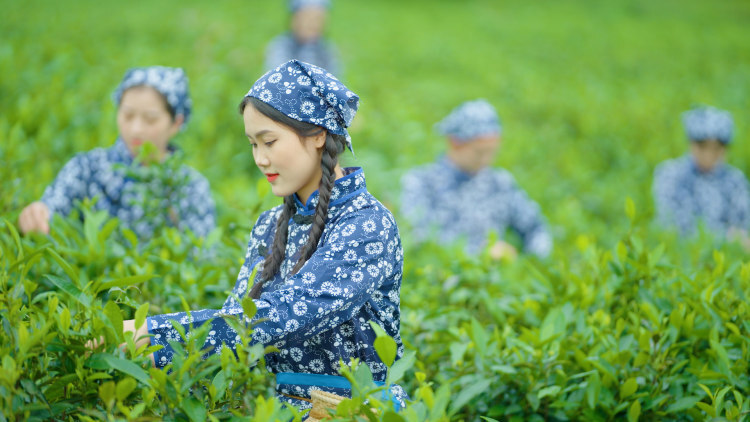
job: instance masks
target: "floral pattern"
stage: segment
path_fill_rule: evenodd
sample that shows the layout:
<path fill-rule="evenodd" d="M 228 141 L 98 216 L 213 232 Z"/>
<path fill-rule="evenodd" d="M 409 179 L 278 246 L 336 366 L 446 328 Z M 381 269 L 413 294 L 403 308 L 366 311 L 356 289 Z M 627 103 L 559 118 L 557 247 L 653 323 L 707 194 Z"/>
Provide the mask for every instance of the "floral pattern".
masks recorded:
<path fill-rule="evenodd" d="M 686 155 L 679 158 L 665 161 L 658 166 L 654 173 L 653 191 L 658 221 L 664 226 L 677 228 L 684 236 L 694 233 L 700 221 L 704 222 L 707 228 L 719 235 L 725 235 L 730 228 L 746 230 L 750 229 L 750 193 L 747 180 L 741 171 L 727 164 L 722 165 L 710 172 L 703 173 L 698 169 L 692 156 Z"/>
<path fill-rule="evenodd" d="M 131 166 L 134 161 L 124 142 L 119 138 L 111 148 L 99 148 L 75 156 L 60 171 L 53 182 L 46 189 L 41 199 L 53 214 L 68 215 L 74 207 L 76 202 L 88 198 L 98 198 L 94 207 L 97 210 L 107 210 L 111 216 L 119 218 L 121 223 L 133 230 L 140 239 L 149 239 L 156 227 L 170 224 L 170 216 L 166 213 L 162 215 L 147 215 L 142 207 L 144 191 L 148 191 L 150 187 L 127 176 L 126 167 Z M 164 209 L 171 208 L 176 213 L 177 227 L 190 230 L 198 236 L 206 236 L 215 226 L 215 208 L 208 181 L 196 171 L 183 165 L 176 180 L 187 180 L 177 194 L 177 198 L 164 198 Z"/>
<path fill-rule="evenodd" d="M 698 107 L 685 112 L 682 115 L 683 122 L 687 137 L 691 140 L 696 141 L 701 141 L 711 139 L 715 139 L 724 144 L 730 144 L 733 132 L 733 120 L 729 112 L 712 107 Z"/>
<path fill-rule="evenodd" d="M 435 125 L 437 132 L 446 136 L 450 136 L 454 139 L 461 142 L 468 142 L 480 136 L 484 135 L 501 134 L 501 125 L 495 109 L 490 103 L 483 99 L 472 100 L 465 102 L 453 109 L 449 115 Z"/>
<path fill-rule="evenodd" d="M 323 127 L 330 132 L 338 135 L 345 136 L 348 148 L 352 150 L 351 139 L 346 128 L 351 124 L 358 107 L 359 97 L 348 89 L 332 74 L 320 67 L 298 60 L 290 60 L 270 71 L 257 80 L 246 96 L 257 98 L 293 119 Z M 330 100 L 335 97 L 335 101 Z"/>
<path fill-rule="evenodd" d="M 184 128 L 190 117 L 192 109 L 192 101 L 189 94 L 188 83 L 188 79 L 183 69 L 160 66 L 149 66 L 151 67 L 135 68 L 129 69 L 124 76 L 121 82 L 114 92 L 112 97 L 115 105 L 119 107 L 122 96 L 126 90 L 132 87 L 144 85 L 155 89 L 162 94 L 176 115 L 182 115 L 184 119 L 181 128 Z"/>
<path fill-rule="evenodd" d="M 403 252 L 397 226 L 391 213 L 367 191 L 363 171 L 359 168 L 347 168 L 344 177 L 336 181 L 331 197 L 328 219 L 317 250 L 295 275 L 290 273 L 298 258 L 299 249 L 306 243 L 311 225 L 308 216 L 313 216 L 318 199 L 317 190 L 304 205 L 297 199 L 295 216 L 290 220 L 286 256 L 277 275 L 265 284 L 263 293 L 255 302 L 258 311 L 253 320 L 265 319 L 254 328 L 253 341 L 266 345 L 275 345 L 281 351 L 266 355 L 267 368 L 274 373 L 287 372 L 338 375 L 340 359 L 358 358 L 370 367 L 376 381 L 384 381 L 386 368 L 374 350 L 375 333 L 367 321 L 374 321 L 393 337 L 398 346 L 398 358 L 403 355 L 403 347 L 400 335 L 400 290 L 403 266 Z M 174 352 L 168 341 L 176 335 L 170 320 L 178 321 L 189 332 L 191 323 L 198 326 L 204 323 L 213 324 L 205 347 L 222 344 L 235 349 L 240 338 L 221 317 L 225 315 L 244 316 L 238 300 L 247 294 L 254 281 L 248 279 L 255 268 L 261 273 L 264 257 L 273 242 L 276 224 L 283 208 L 279 206 L 263 213 L 253 227 L 244 262 L 231 295 L 220 310 L 192 311 L 190 319 L 184 312 L 149 317 L 147 322 L 153 344 L 165 346 L 154 354 L 157 365 L 163 367 L 171 362 Z M 309 398 L 309 386 L 277 385 L 277 393 Z M 310 404 L 281 395 L 282 400 L 304 407 Z M 405 395 L 399 386 L 390 389 L 403 402 Z"/>
<path fill-rule="evenodd" d="M 507 227 L 517 232 L 523 242 L 524 251 L 542 257 L 548 256 L 552 247 L 552 238 L 548 231 L 539 207 L 516 183 L 512 175 L 503 169 L 486 168 L 473 175 L 462 171 L 445 156 L 436 162 L 410 171 L 402 179 L 401 213 L 410 224 L 417 241 L 432 237 L 443 243 L 450 243 L 463 240 L 468 253 L 475 253 L 485 247 L 489 232 L 493 231 L 502 237 Z"/>

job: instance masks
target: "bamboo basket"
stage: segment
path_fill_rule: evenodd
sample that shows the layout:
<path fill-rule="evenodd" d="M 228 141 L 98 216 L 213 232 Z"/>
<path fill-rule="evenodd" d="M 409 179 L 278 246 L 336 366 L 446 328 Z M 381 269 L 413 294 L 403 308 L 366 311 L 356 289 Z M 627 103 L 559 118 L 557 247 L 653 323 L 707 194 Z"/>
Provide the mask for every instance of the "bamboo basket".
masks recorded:
<path fill-rule="evenodd" d="M 328 409 L 335 410 L 336 407 L 345 397 L 340 396 L 332 393 L 319 390 L 311 390 L 312 408 L 308 415 L 307 422 L 319 422 L 328 419 L 329 416 Z"/>

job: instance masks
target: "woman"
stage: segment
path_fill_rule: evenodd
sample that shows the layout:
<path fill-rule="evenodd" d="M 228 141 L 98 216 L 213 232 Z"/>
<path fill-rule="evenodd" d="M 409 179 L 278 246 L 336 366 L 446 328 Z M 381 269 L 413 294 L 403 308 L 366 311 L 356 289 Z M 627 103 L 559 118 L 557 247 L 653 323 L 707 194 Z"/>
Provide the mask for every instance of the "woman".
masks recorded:
<path fill-rule="evenodd" d="M 519 187 L 511 173 L 503 169 L 490 167 L 501 143 L 502 128 L 495 108 L 486 100 L 478 99 L 464 102 L 452 110 L 436 127 L 447 143 L 447 152 L 435 162 L 411 170 L 402 177 L 401 212 L 412 228 L 415 239 L 422 240 L 433 237 L 442 244 L 452 244 L 459 241 L 465 242 L 465 250 L 469 253 L 477 253 L 488 246 L 490 257 L 498 259 L 515 257 L 517 252 L 514 246 L 502 240 L 507 229 L 513 230 L 520 238 L 525 253 L 533 254 L 542 258 L 548 256 L 552 248 L 552 239 L 539 206 Z M 501 238 L 492 245 L 486 245 L 490 232 L 494 232 Z"/>
<path fill-rule="evenodd" d="M 720 237 L 739 238 L 746 247 L 750 246 L 748 231 L 750 227 L 750 186 L 742 171 L 726 163 L 726 155 L 733 138 L 733 120 L 729 112 L 712 107 L 697 107 L 683 113 L 682 117 L 686 134 L 690 144 L 690 152 L 682 157 L 671 159 L 659 164 L 654 171 L 653 190 L 657 219 L 664 227 L 677 229 L 684 236 L 694 234 L 700 224 L 704 224 L 707 229 Z"/>
<path fill-rule="evenodd" d="M 33 231 L 49 234 L 49 222 L 54 214 L 67 216 L 80 200 L 87 198 L 97 198 L 94 209 L 108 211 L 111 216 L 119 218 L 124 225 L 135 231 L 139 238 L 150 238 L 156 226 L 171 225 L 190 230 L 198 236 L 204 236 L 215 227 L 215 209 L 207 180 L 196 171 L 184 165 L 170 177 L 175 185 L 168 188 L 137 178 L 138 168 L 134 161 L 144 143 L 152 143 L 159 161 L 165 160 L 174 149 L 171 140 L 185 125 L 190 118 L 191 108 L 187 77 L 182 69 L 157 66 L 129 69 L 112 97 L 117 106 L 117 125 L 120 133 L 114 145 L 106 149 L 100 148 L 77 155 L 64 166 L 51 185 L 47 187 L 41 199 L 25 207 L 18 218 L 22 233 Z M 143 204 L 154 194 L 159 200 L 158 214 Z"/>
<path fill-rule="evenodd" d="M 324 37 L 325 24 L 330 4 L 330 0 L 290 0 L 289 9 L 291 15 L 290 26 L 290 31 L 282 34 L 273 39 L 267 46 L 265 69 L 271 69 L 291 59 L 296 59 L 313 64 L 326 69 L 333 74 L 340 75 L 340 64 L 339 55 L 334 45 Z"/>
<path fill-rule="evenodd" d="M 256 82 L 241 103 L 240 108 L 256 165 L 265 175 L 275 195 L 283 198 L 283 204 L 261 214 L 252 231 L 244 262 L 231 295 L 220 310 L 208 310 L 152 316 L 136 331 L 132 320 L 125 323 L 125 329 L 135 333 L 135 337 L 164 347 L 154 354 L 155 366 L 162 367 L 172 362 L 173 350 L 167 341 L 180 338 L 170 321 L 174 320 L 189 331 L 191 325 L 213 324 L 206 345 L 212 354 L 224 347 L 235 348 L 237 335 L 221 317 L 225 315 L 244 317 L 238 298 L 248 295 L 254 299 L 257 310 L 253 341 L 275 346 L 280 350 L 265 356 L 268 369 L 277 375 L 277 392 L 280 399 L 302 408 L 310 408 L 310 389 L 316 388 L 342 395 L 349 395 L 348 381 L 338 375 L 338 361 L 356 357 L 369 366 L 376 381 L 384 382 L 387 369 L 377 355 L 373 346 L 376 335 L 368 321 L 374 321 L 396 340 L 399 358 L 404 352 L 399 332 L 400 318 L 399 304 L 403 262 L 403 253 L 397 226 L 391 213 L 367 191 L 362 168 L 342 168 L 338 163 L 339 154 L 352 146 L 347 130 L 357 109 L 359 98 L 332 75 L 319 67 L 292 59 L 267 73 Z M 405 394 L 399 386 L 391 386 L 398 407 L 405 405 Z M 249 278 L 256 269 L 255 279 Z"/>

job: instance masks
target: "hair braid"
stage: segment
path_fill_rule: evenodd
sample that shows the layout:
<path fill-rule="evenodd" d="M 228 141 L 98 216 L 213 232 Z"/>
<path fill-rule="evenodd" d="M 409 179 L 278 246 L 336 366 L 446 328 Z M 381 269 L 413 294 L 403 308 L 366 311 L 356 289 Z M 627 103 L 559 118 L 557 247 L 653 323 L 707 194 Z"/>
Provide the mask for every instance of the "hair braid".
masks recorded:
<path fill-rule="evenodd" d="M 328 213 L 330 198 L 336 177 L 335 168 L 338 162 L 338 156 L 342 149 L 342 146 L 337 138 L 328 132 L 322 154 L 321 163 L 322 174 L 319 189 L 318 203 L 317 203 L 312 225 L 310 229 L 308 241 L 301 250 L 299 259 L 291 273 L 296 273 L 312 255 L 316 250 L 326 223 Z"/>
<path fill-rule="evenodd" d="M 284 207 L 276 225 L 276 230 L 273 243 L 268 253 L 265 258 L 263 270 L 260 280 L 254 284 L 249 293 L 250 297 L 255 299 L 259 298 L 263 286 L 267 281 L 271 280 L 278 271 L 284 259 L 287 241 L 288 231 L 288 223 L 295 211 L 294 197 L 292 195 L 284 197 Z"/>

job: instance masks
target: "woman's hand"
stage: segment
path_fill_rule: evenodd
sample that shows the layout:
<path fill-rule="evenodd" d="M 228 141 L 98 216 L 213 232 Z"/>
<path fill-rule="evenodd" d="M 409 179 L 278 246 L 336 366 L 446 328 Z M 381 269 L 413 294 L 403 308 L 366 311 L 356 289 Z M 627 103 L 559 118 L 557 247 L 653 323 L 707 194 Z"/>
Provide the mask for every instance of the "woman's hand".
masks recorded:
<path fill-rule="evenodd" d="M 500 260 L 502 259 L 512 261 L 517 257 L 518 253 L 515 247 L 512 245 L 503 241 L 498 241 L 490 247 L 489 252 L 490 257 L 495 260 Z"/>
<path fill-rule="evenodd" d="M 146 321 L 140 327 L 136 329 L 135 324 L 135 320 L 132 319 L 123 321 L 123 332 L 125 336 L 129 335 L 128 332 L 130 332 L 132 336 L 134 342 L 137 349 L 144 345 L 150 345 L 150 337 L 148 331 Z M 155 366 L 154 354 L 149 355 L 153 366 Z M 123 344 L 121 347 L 125 346 Z"/>
<path fill-rule="evenodd" d="M 23 209 L 19 217 L 19 225 L 22 233 L 26 234 L 31 231 L 39 232 L 45 234 L 49 234 L 49 223 L 50 211 L 46 204 L 40 201 L 32 203 Z"/>

